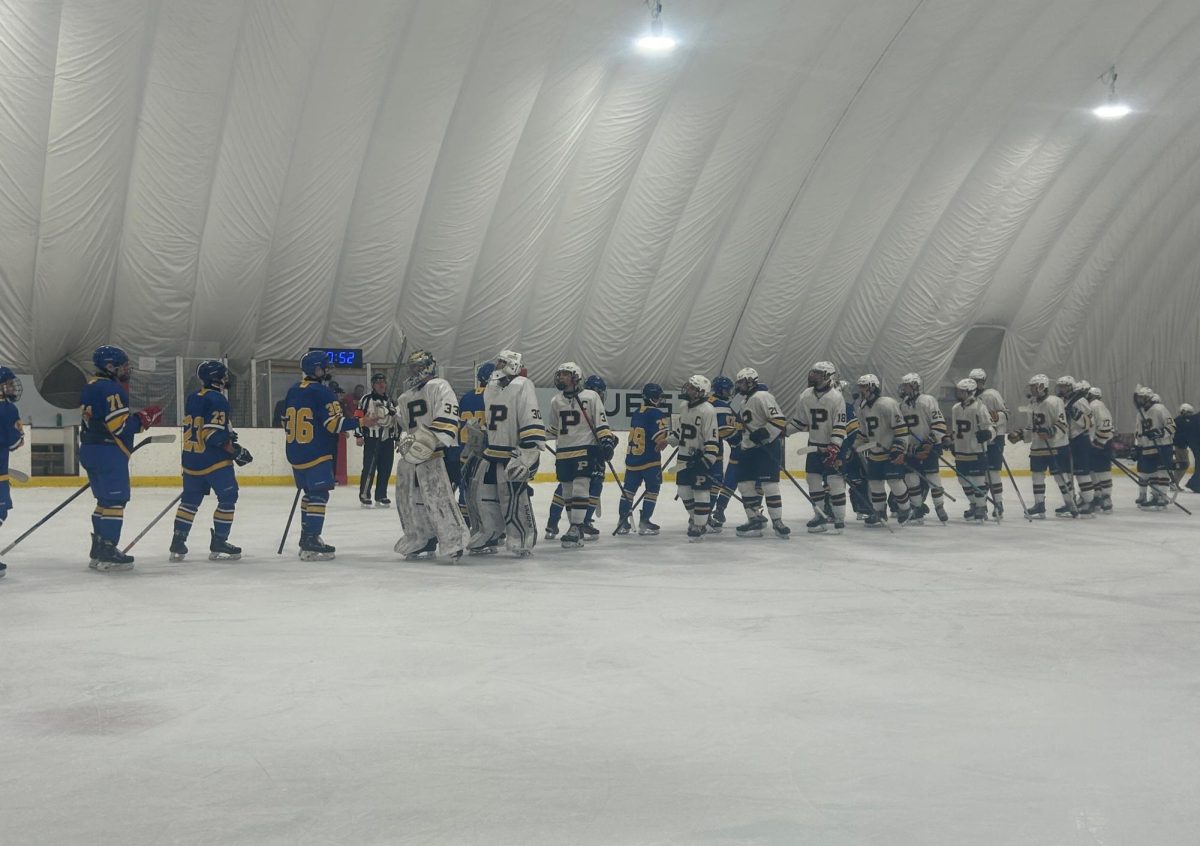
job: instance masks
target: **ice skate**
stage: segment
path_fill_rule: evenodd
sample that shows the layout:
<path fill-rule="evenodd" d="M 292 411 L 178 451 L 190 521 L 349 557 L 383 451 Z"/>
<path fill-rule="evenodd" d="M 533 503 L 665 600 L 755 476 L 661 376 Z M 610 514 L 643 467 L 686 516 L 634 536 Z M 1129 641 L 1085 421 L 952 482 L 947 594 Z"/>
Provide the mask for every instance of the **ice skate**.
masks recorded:
<path fill-rule="evenodd" d="M 762 537 L 762 530 L 767 524 L 767 518 L 760 514 L 750 518 L 747 522 L 736 527 L 735 532 L 738 537 Z"/>
<path fill-rule="evenodd" d="M 390 507 L 392 503 L 390 499 L 386 497 L 375 499 L 375 505 L 378 507 Z"/>
<path fill-rule="evenodd" d="M 423 546 L 418 549 L 409 552 L 405 554 L 405 560 L 411 561 L 429 559 L 436 557 L 437 547 L 437 539 L 435 537 L 429 539 Z"/>
<path fill-rule="evenodd" d="M 301 560 L 310 561 L 323 561 L 335 559 L 335 547 L 325 543 L 319 535 L 302 533 L 299 542 L 299 556 Z"/>
<path fill-rule="evenodd" d="M 615 532 L 618 535 L 629 535 L 632 528 L 628 516 L 621 517 Z"/>
<path fill-rule="evenodd" d="M 240 560 L 242 552 L 240 547 L 230 544 L 227 539 L 218 538 L 213 530 L 210 529 L 210 542 L 209 559 L 214 561 L 223 560 Z"/>
<path fill-rule="evenodd" d="M 6 574 L 7 569 L 7 565 L 0 561 L 0 578 L 3 578 Z"/>
<path fill-rule="evenodd" d="M 562 535 L 560 543 L 563 549 L 572 549 L 583 548 L 584 542 L 580 527 L 573 525 Z"/>
<path fill-rule="evenodd" d="M 944 524 L 948 522 L 948 515 L 943 506 L 940 505 L 935 507 L 934 513 L 939 521 Z"/>
<path fill-rule="evenodd" d="M 687 531 L 688 543 L 694 543 L 701 542 L 705 533 L 705 526 L 699 526 L 689 522 Z M 761 531 L 758 535 L 761 536 Z"/>
<path fill-rule="evenodd" d="M 544 539 L 548 540 L 552 540 L 558 536 L 559 532 L 558 526 L 555 524 L 547 524 L 544 533 Z"/>
<path fill-rule="evenodd" d="M 778 538 L 786 540 L 790 539 L 791 529 L 785 524 L 781 518 L 774 518 L 771 523 L 773 531 Z"/>
<path fill-rule="evenodd" d="M 1036 502 L 1033 506 L 1026 510 L 1026 515 L 1032 519 L 1045 519 L 1046 513 L 1045 502 Z"/>
<path fill-rule="evenodd" d="M 495 554 L 498 550 L 500 539 L 496 537 L 492 537 L 467 548 L 468 555 L 488 555 Z"/>
<path fill-rule="evenodd" d="M 1065 503 L 1065 504 L 1055 509 L 1055 513 L 1056 517 L 1068 518 L 1066 517 L 1074 518 L 1078 517 L 1078 512 L 1073 503 Z"/>
<path fill-rule="evenodd" d="M 373 502 L 369 496 L 359 496 L 361 508 L 373 508 Z"/>
<path fill-rule="evenodd" d="M 581 535 L 584 541 L 591 542 L 598 540 L 600 536 L 600 533 L 591 522 L 585 522 L 581 528 Z"/>
<path fill-rule="evenodd" d="M 710 514 L 707 521 L 706 527 L 706 531 L 710 533 L 720 533 L 723 528 L 723 524 L 714 519 L 714 515 Z"/>
<path fill-rule="evenodd" d="M 806 523 L 807 532 L 812 534 L 825 533 L 828 529 L 828 522 L 824 516 L 820 515 L 816 515 Z"/>
<path fill-rule="evenodd" d="M 134 568 L 134 558 L 118 549 L 113 541 L 105 539 L 99 539 L 95 557 L 89 566 L 100 572 L 121 571 L 127 571 Z"/>
<path fill-rule="evenodd" d="M 660 526 L 646 519 L 642 519 L 639 523 L 638 530 L 638 534 L 642 536 L 649 536 L 658 535 L 660 531 Z"/>
<path fill-rule="evenodd" d="M 174 562 L 179 562 L 183 561 L 188 553 L 188 549 L 186 545 L 186 535 L 175 531 L 169 549 L 169 561 Z"/>
<path fill-rule="evenodd" d="M 898 525 L 903 526 L 909 524 L 912 519 L 913 512 L 911 508 L 899 509 L 896 517 Z"/>
<path fill-rule="evenodd" d="M 865 517 L 863 521 L 866 528 L 873 529 L 883 527 L 886 518 L 883 512 L 877 511 Z"/>

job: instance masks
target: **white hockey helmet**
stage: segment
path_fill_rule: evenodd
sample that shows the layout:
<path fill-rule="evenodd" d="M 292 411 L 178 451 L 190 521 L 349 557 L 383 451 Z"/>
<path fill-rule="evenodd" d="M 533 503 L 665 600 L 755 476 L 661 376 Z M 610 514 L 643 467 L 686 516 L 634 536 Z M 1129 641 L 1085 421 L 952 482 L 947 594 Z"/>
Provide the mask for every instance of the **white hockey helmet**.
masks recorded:
<path fill-rule="evenodd" d="M 1161 403 L 1161 396 L 1154 392 L 1151 397 L 1151 405 Z"/>
<path fill-rule="evenodd" d="M 902 376 L 899 386 L 899 393 L 902 398 L 915 398 L 921 393 L 923 386 L 921 376 L 913 371 Z"/>
<path fill-rule="evenodd" d="M 512 350 L 506 349 L 498 353 L 495 360 L 496 372 L 505 377 L 513 377 L 518 376 L 522 366 L 522 358 L 521 354 Z"/>
<path fill-rule="evenodd" d="M 1087 397 L 1089 400 L 1102 398 L 1102 389 L 1097 386 L 1091 386 L 1087 392 Z"/>
<path fill-rule="evenodd" d="M 707 377 L 698 374 L 692 376 L 686 381 L 682 387 L 682 391 L 691 403 L 697 403 L 708 398 L 711 394 L 712 387 L 711 382 Z"/>
<path fill-rule="evenodd" d="M 1086 380 L 1078 380 L 1075 386 L 1077 392 L 1080 392 L 1085 395 L 1091 390 L 1091 384 Z"/>
<path fill-rule="evenodd" d="M 1194 407 L 1188 403 L 1182 403 L 1178 412 L 1178 416 L 1189 416 L 1195 413 Z"/>
<path fill-rule="evenodd" d="M 857 385 L 860 395 L 869 400 L 873 400 L 881 395 L 881 382 L 878 376 L 874 374 L 869 373 L 861 375 L 857 381 Z"/>
<path fill-rule="evenodd" d="M 975 381 L 980 388 L 986 381 L 987 377 L 986 371 L 981 368 L 974 368 L 969 373 L 967 378 L 969 378 Z"/>
<path fill-rule="evenodd" d="M 757 388 L 759 381 L 759 375 L 757 369 L 750 367 L 745 367 L 736 372 L 735 378 L 735 385 L 739 393 L 746 395 L 752 394 Z"/>
<path fill-rule="evenodd" d="M 1134 398 L 1135 405 L 1142 407 L 1149 407 L 1152 403 L 1155 395 L 1153 389 L 1149 387 L 1140 385 L 1135 388 Z"/>
<path fill-rule="evenodd" d="M 836 375 L 836 368 L 831 362 L 825 361 L 817 361 L 810 369 L 807 380 L 810 387 L 819 388 L 825 388 L 829 386 Z"/>
<path fill-rule="evenodd" d="M 1056 381 L 1056 393 L 1059 397 L 1064 398 L 1068 397 L 1075 391 L 1076 385 L 1075 379 L 1069 375 L 1062 375 Z"/>
<path fill-rule="evenodd" d="M 564 392 L 573 391 L 577 391 L 583 379 L 583 372 L 579 365 L 572 361 L 568 361 L 559 365 L 555 372 L 555 388 Z M 569 374 L 571 378 L 570 384 L 564 379 L 560 378 L 564 374 Z"/>
<path fill-rule="evenodd" d="M 1050 381 L 1048 377 L 1044 374 L 1036 374 L 1029 379 L 1028 384 L 1030 397 L 1037 400 L 1045 399 L 1049 395 Z"/>
<path fill-rule="evenodd" d="M 957 399 L 961 402 L 965 402 L 974 396 L 979 384 L 973 378 L 965 378 L 958 381 L 955 387 Z"/>

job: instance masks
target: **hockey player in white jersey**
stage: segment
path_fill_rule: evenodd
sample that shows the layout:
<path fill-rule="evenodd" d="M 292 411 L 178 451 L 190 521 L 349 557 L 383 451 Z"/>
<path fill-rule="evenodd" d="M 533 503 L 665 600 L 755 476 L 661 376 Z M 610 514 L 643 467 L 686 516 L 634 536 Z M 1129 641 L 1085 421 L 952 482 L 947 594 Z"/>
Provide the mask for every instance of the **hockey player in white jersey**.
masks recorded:
<path fill-rule="evenodd" d="M 583 387 L 583 372 L 575 362 L 563 362 L 556 371 L 555 386 L 561 393 L 551 400 L 550 418 L 547 422 L 547 437 L 556 439 L 556 476 L 560 484 L 570 527 L 561 539 L 561 547 L 568 549 L 580 548 L 584 545 L 583 527 L 589 509 L 590 489 L 595 468 L 612 458 L 617 441 L 609 427 L 601 398 L 595 391 Z"/>
<path fill-rule="evenodd" d="M 943 441 L 947 435 L 947 423 L 935 397 L 923 391 L 923 381 L 916 372 L 903 375 L 899 388 L 901 410 L 911 438 L 907 461 L 905 479 L 910 505 L 914 509 L 912 523 L 921 524 L 928 509 L 923 503 L 924 486 L 928 486 L 936 517 L 944 524 L 948 519 L 944 506 L 944 492 L 940 478 L 939 458 Z"/>
<path fill-rule="evenodd" d="M 887 487 L 892 491 L 899 511 L 897 519 L 901 525 L 907 523 L 912 514 L 906 485 L 904 481 L 909 432 L 896 399 L 882 396 L 880 379 L 874 374 L 863 374 L 857 383 L 860 400 L 857 417 L 860 435 L 865 445 L 863 459 L 866 465 L 872 508 L 872 512 L 863 523 L 870 528 L 880 527 L 887 518 Z"/>
<path fill-rule="evenodd" d="M 840 471 L 839 454 L 846 436 L 847 414 L 845 398 L 834 384 L 836 369 L 832 363 L 820 360 L 811 367 L 807 378 L 808 386 L 800 395 L 797 415 L 792 421 L 799 430 L 808 432 L 808 443 L 812 450 L 807 454 L 805 470 L 807 483 L 814 506 L 815 515 L 807 524 L 808 533 L 821 533 L 831 530 L 838 534 L 844 529 L 846 498 L 846 482 Z"/>
<path fill-rule="evenodd" d="M 768 519 L 761 514 L 761 505 L 764 498 L 772 527 L 777 537 L 787 540 L 791 531 L 782 520 L 782 500 L 779 484 L 782 461 L 783 434 L 786 429 L 786 421 L 774 396 L 761 387 L 756 369 L 747 367 L 740 370 L 735 376 L 735 388 L 745 399 L 739 416 L 743 437 L 736 473 L 737 488 L 747 515 L 747 522 L 736 528 L 737 537 L 760 537 Z M 761 496 L 756 490 L 761 487 Z"/>
<path fill-rule="evenodd" d="M 956 469 L 961 479 L 964 493 L 972 504 L 965 515 L 966 519 L 981 523 L 987 520 L 987 447 L 995 436 L 991 416 L 981 399 L 976 396 L 977 384 L 974 380 L 967 378 L 956 383 L 956 397 L 958 401 L 952 408 L 951 421 L 951 433 Z"/>
<path fill-rule="evenodd" d="M 395 448 L 404 456 L 397 470 L 395 485 L 396 504 L 404 532 L 394 549 L 409 559 L 434 558 L 439 550 L 453 562 L 459 559 L 467 543 L 468 532 L 452 486 L 459 479 L 459 413 L 457 397 L 449 383 L 437 375 L 437 365 L 432 353 L 420 350 L 410 354 L 407 363 L 408 378 L 405 389 L 396 400 L 396 417 L 401 432 Z"/>
<path fill-rule="evenodd" d="M 1138 507 L 1149 510 L 1164 510 L 1170 503 L 1166 493 L 1170 486 L 1170 470 L 1173 454 L 1173 440 L 1176 427 L 1174 420 L 1165 406 L 1150 387 L 1139 386 L 1134 393 L 1134 403 L 1138 413 L 1138 425 L 1135 443 L 1137 462 L 1139 493 L 1137 500 Z"/>
<path fill-rule="evenodd" d="M 694 375 L 687 380 L 681 389 L 685 399 L 685 406 L 678 415 L 672 415 L 668 443 L 679 448 L 676 463 L 676 482 L 679 494 L 689 514 L 688 536 L 689 542 L 699 542 L 703 537 L 711 508 L 711 473 L 717 472 L 720 459 L 720 442 L 717 412 L 709 400 L 711 384 L 708 378 L 701 375 Z"/>
<path fill-rule="evenodd" d="M 1002 473 L 1004 466 L 1003 453 L 1006 435 L 1009 429 L 1009 411 L 1002 395 L 994 388 L 986 388 L 987 372 L 981 368 L 974 368 L 967 376 L 977 382 L 977 395 L 991 416 L 993 430 L 995 435 L 987 448 L 988 461 L 987 474 L 990 493 L 995 505 L 995 516 L 1000 519 L 1003 515 L 1003 490 Z"/>
<path fill-rule="evenodd" d="M 1029 427 L 1014 429 L 1008 433 L 1008 440 L 1012 443 L 1024 441 L 1030 444 L 1030 466 L 1035 504 L 1028 509 L 1027 514 L 1030 518 L 1044 519 L 1046 514 L 1046 488 L 1044 478 L 1047 472 L 1053 474 L 1069 510 L 1065 513 L 1074 517 L 1075 508 L 1068 477 L 1069 463 L 1067 432 L 1068 428 L 1064 405 L 1061 399 L 1050 392 L 1050 380 L 1045 374 L 1037 374 L 1030 378 L 1028 385 L 1029 409 Z"/>
<path fill-rule="evenodd" d="M 1080 491 L 1075 505 L 1079 516 L 1091 516 L 1096 508 L 1094 501 L 1094 482 L 1091 474 L 1090 460 L 1093 426 L 1090 407 L 1086 399 L 1086 392 L 1079 389 L 1073 377 L 1064 374 L 1056 381 L 1056 394 L 1063 402 L 1068 424 L 1069 470 Z M 1064 507 L 1055 510 L 1059 516 L 1066 516 L 1071 509 Z"/>
<path fill-rule="evenodd" d="M 530 555 L 537 539 L 537 531 L 530 500 L 531 491 L 528 482 L 535 475 L 546 434 L 533 383 L 521 374 L 521 354 L 505 349 L 496 356 L 493 376 L 484 390 L 484 409 L 487 443 L 470 489 L 470 495 L 477 497 L 480 525 L 474 529 L 468 550 L 472 555 L 495 552 L 501 539 L 505 539 L 508 550 L 517 558 Z"/>
<path fill-rule="evenodd" d="M 1112 439 L 1114 435 L 1114 426 L 1111 413 L 1103 401 L 1101 388 L 1088 385 L 1085 381 L 1080 384 L 1081 389 L 1086 386 L 1086 394 L 1093 425 L 1089 463 L 1095 485 L 1095 499 L 1102 513 L 1111 513 L 1113 506 L 1111 497 L 1112 489 Z"/>

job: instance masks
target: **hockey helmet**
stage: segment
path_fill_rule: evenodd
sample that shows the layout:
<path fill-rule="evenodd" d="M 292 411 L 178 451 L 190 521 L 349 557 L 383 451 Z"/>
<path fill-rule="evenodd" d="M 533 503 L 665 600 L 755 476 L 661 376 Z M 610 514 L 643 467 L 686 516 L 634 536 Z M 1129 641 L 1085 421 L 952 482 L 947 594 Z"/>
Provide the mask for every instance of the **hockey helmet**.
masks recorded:
<path fill-rule="evenodd" d="M 486 386 L 496 368 L 495 362 L 486 362 L 477 369 L 477 381 L 480 386 Z"/>
<path fill-rule="evenodd" d="M 822 389 L 828 388 L 836 375 L 836 368 L 831 362 L 825 361 L 817 361 L 810 369 L 807 380 L 808 385 L 813 388 Z"/>
<path fill-rule="evenodd" d="M 303 374 L 311 379 L 322 380 L 329 376 L 328 369 L 328 358 L 326 353 L 321 350 L 310 350 L 303 355 L 300 360 L 300 367 Z M 318 377 L 317 372 L 318 369 L 322 370 L 322 375 Z"/>
<path fill-rule="evenodd" d="M 521 354 L 512 350 L 504 349 L 498 354 L 495 360 L 495 371 L 500 373 L 501 377 L 513 378 L 519 375 L 522 365 L 522 358 Z"/>
<path fill-rule="evenodd" d="M 410 388 L 415 388 L 437 375 L 437 363 L 433 354 L 425 350 L 417 350 L 410 354 L 406 363 L 406 369 L 408 374 L 407 383 Z"/>
<path fill-rule="evenodd" d="M 1044 374 L 1036 374 L 1030 378 L 1028 384 L 1030 397 L 1036 400 L 1041 400 L 1046 398 L 1049 394 L 1050 379 Z"/>
<path fill-rule="evenodd" d="M 12 369 L 6 366 L 0 366 L 0 390 L 7 399 L 14 402 L 20 399 L 23 393 L 23 385 Z"/>
<path fill-rule="evenodd" d="M 1195 409 L 1190 403 L 1182 403 L 1178 412 L 1178 416 L 1183 417 L 1187 417 L 1195 414 Z M 0 369 L 0 373 L 2 373 L 4 369 Z"/>
<path fill-rule="evenodd" d="M 682 386 L 682 390 L 690 404 L 696 404 L 707 399 L 711 395 L 712 386 L 710 381 L 707 377 L 698 374 L 690 377 Z"/>
<path fill-rule="evenodd" d="M 1080 380 L 1075 384 L 1076 391 L 1084 395 L 1087 395 L 1091 388 L 1091 384 L 1086 380 Z"/>
<path fill-rule="evenodd" d="M 987 374 L 985 370 L 981 368 L 974 368 L 969 373 L 967 378 L 974 380 L 977 384 L 978 388 L 982 388 L 986 382 Z"/>
<path fill-rule="evenodd" d="M 656 407 L 661 400 L 663 395 L 663 389 L 658 383 L 646 383 L 643 387 L 641 393 L 643 400 L 648 404 Z"/>
<path fill-rule="evenodd" d="M 220 390 L 226 386 L 228 379 L 228 370 L 225 364 L 219 360 L 205 360 L 197 367 L 196 374 L 202 385 Z"/>
<path fill-rule="evenodd" d="M 722 400 L 728 401 L 732 396 L 734 389 L 734 385 L 733 380 L 724 375 L 720 375 L 712 380 L 712 387 L 713 395 Z"/>
<path fill-rule="evenodd" d="M 582 369 L 574 362 L 568 361 L 559 365 L 555 372 L 554 388 L 564 392 L 575 392 L 579 390 L 583 377 Z M 565 375 L 570 377 L 569 382 Z"/>
<path fill-rule="evenodd" d="M 1089 400 L 1102 398 L 1102 389 L 1097 386 L 1091 386 L 1087 392 L 1087 397 Z"/>
<path fill-rule="evenodd" d="M 1066 398 L 1075 392 L 1076 384 L 1075 379 L 1069 375 L 1063 375 L 1058 378 L 1056 382 L 1056 394 L 1062 398 Z"/>
<path fill-rule="evenodd" d="M 95 350 L 92 357 L 93 363 L 99 374 L 115 376 L 119 381 L 126 382 L 129 377 L 129 357 L 123 349 L 114 345 L 102 345 Z"/>
<path fill-rule="evenodd" d="M 588 376 L 584 383 L 584 387 L 595 392 L 605 399 L 607 383 L 599 376 L 594 374 Z"/>
<path fill-rule="evenodd" d="M 960 379 L 956 384 L 956 396 L 959 401 L 965 403 L 968 399 L 973 398 L 978 387 L 978 383 L 973 379 L 969 378 Z"/>
<path fill-rule="evenodd" d="M 1147 408 L 1153 404 L 1154 391 L 1150 387 L 1138 385 L 1135 390 L 1134 397 L 1135 405 L 1143 408 Z"/>
<path fill-rule="evenodd" d="M 752 394 L 758 389 L 759 377 L 757 370 L 751 367 L 744 367 L 737 372 L 735 378 L 735 385 L 739 393 L 748 396 Z"/>
<path fill-rule="evenodd" d="M 920 395 L 923 387 L 923 383 L 920 375 L 914 372 L 911 372 L 902 376 L 899 387 L 899 393 L 902 398 L 913 399 Z"/>
<path fill-rule="evenodd" d="M 857 386 L 859 394 L 867 401 L 871 401 L 877 398 L 881 395 L 881 382 L 878 376 L 874 374 L 869 373 L 861 375 L 857 381 Z"/>

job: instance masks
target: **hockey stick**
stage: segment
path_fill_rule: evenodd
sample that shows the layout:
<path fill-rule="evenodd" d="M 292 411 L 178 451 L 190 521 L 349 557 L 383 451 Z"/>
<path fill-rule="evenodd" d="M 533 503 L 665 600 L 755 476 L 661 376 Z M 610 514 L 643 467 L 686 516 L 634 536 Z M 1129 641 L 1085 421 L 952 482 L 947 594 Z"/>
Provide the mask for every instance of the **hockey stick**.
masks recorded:
<path fill-rule="evenodd" d="M 1008 475 L 1019 500 L 1022 506 L 1023 513 L 1026 519 L 1032 524 L 1034 521 L 1023 498 L 1010 467 L 1002 452 L 1001 456 L 1003 465 Z"/>
<path fill-rule="evenodd" d="M 289 532 L 300 497 L 303 489 L 297 488 L 285 526 L 284 532 L 277 550 L 277 554 L 282 555 L 287 536 Z"/>
<path fill-rule="evenodd" d="M 165 514 L 181 500 L 183 494 L 182 491 L 172 500 L 152 519 L 148 525 L 123 548 L 122 552 L 126 553 L 160 521 Z"/>
<path fill-rule="evenodd" d="M 29 481 L 29 476 L 22 471 L 10 467 L 8 474 L 13 480 L 23 484 Z"/>
<path fill-rule="evenodd" d="M 596 429 L 583 403 L 578 400 L 578 396 L 576 395 L 571 398 L 578 406 L 594 438 L 599 446 L 600 440 Z M 622 493 L 622 498 L 632 503 L 632 497 L 628 495 L 623 486 L 621 478 L 616 472 L 611 460 L 605 458 L 605 463 L 619 485 Z"/>
<path fill-rule="evenodd" d="M 1157 493 L 1167 498 L 1170 503 L 1190 516 L 1194 513 L 1176 501 L 1170 499 L 1161 489 L 1152 483 L 1148 483 L 1148 487 Z M 1136 483 L 1140 485 L 1140 480 L 1136 474 L 1129 470 L 1130 469 L 1114 456 L 1110 461 L 1115 465 L 1132 480 Z M 1 556 L 3 553 L 4 551 L 0 551 Z"/>
<path fill-rule="evenodd" d="M 798 482 L 776 457 L 773 453 L 767 451 L 767 455 L 778 470 L 779 469 L 805 498 L 815 510 L 819 512 L 831 522 L 833 522 L 833 516 L 831 512 L 827 512 L 818 507 L 814 499 Z"/>
<path fill-rule="evenodd" d="M 52 518 L 56 514 L 90 488 L 90 481 L 82 486 L 56 507 L 0 551 L 0 556 L 6 554 L 23 540 Z M 130 451 L 130 455 L 147 444 L 156 443 L 170 443 L 176 441 L 176 435 L 172 434 L 156 435 L 147 437 L 133 447 Z"/>
<path fill-rule="evenodd" d="M 945 466 L 953 471 L 958 478 L 962 480 L 971 490 L 977 494 L 982 494 L 986 501 L 990 502 L 995 506 L 995 501 L 988 492 L 981 489 L 960 472 L 955 465 L 949 463 L 943 456 L 939 454 L 939 461 Z M 986 453 L 982 453 L 985 461 L 986 459 Z"/>

